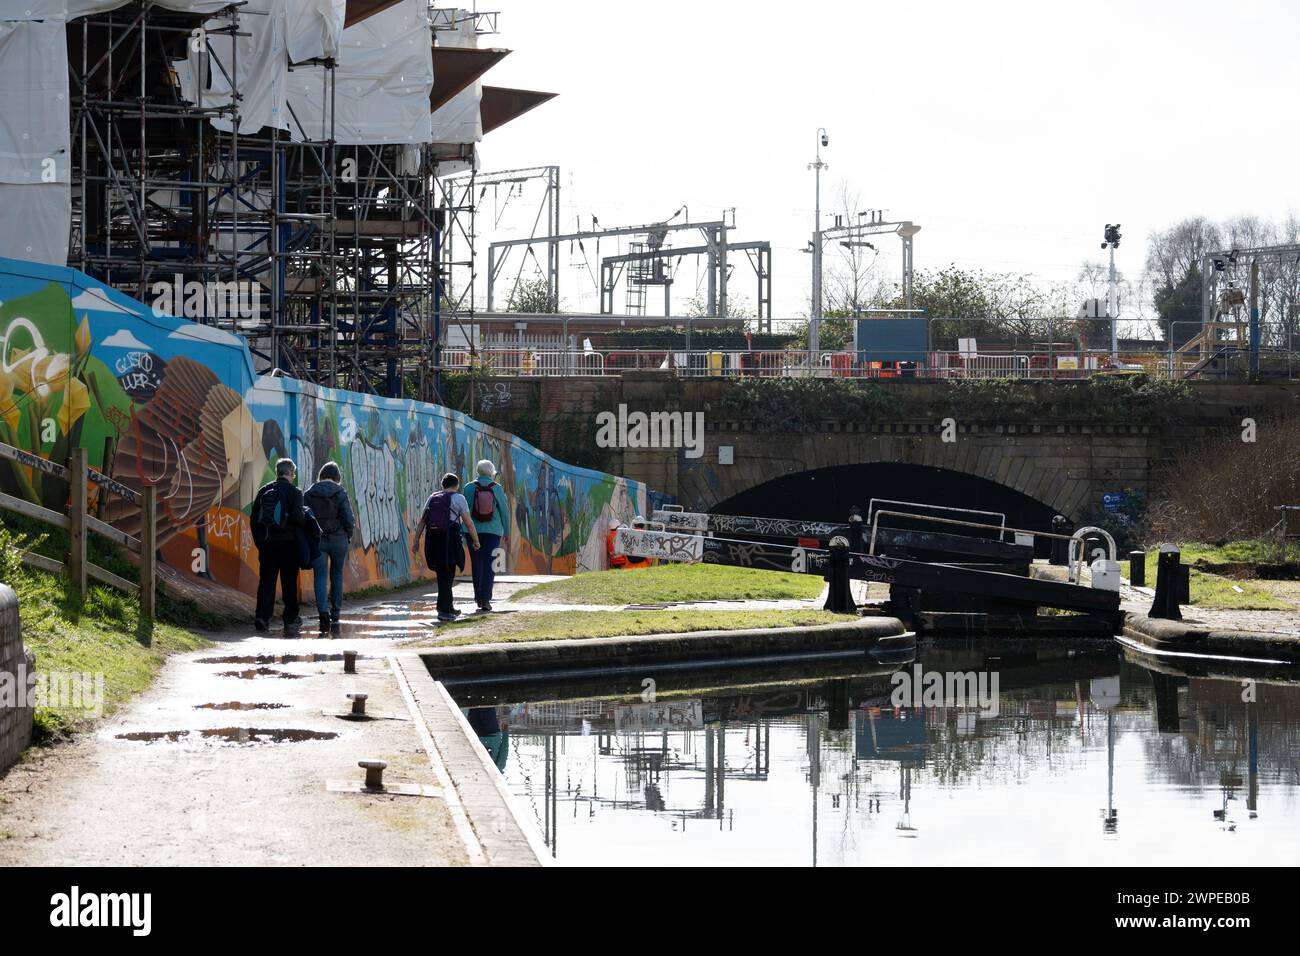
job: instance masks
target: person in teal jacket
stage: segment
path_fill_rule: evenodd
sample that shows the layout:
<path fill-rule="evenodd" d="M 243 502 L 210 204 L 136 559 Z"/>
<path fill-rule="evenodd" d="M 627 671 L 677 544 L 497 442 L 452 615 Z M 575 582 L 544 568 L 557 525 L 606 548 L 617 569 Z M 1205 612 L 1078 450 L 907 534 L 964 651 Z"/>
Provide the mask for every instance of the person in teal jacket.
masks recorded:
<path fill-rule="evenodd" d="M 500 554 L 504 565 L 503 542 L 508 538 L 510 531 L 510 515 L 508 501 L 503 488 L 495 481 L 496 469 L 492 461 L 484 459 L 477 463 L 477 480 L 465 490 L 470 507 L 470 514 L 482 545 L 472 555 L 472 575 L 475 598 L 478 608 L 484 612 L 491 612 L 496 563 Z"/>

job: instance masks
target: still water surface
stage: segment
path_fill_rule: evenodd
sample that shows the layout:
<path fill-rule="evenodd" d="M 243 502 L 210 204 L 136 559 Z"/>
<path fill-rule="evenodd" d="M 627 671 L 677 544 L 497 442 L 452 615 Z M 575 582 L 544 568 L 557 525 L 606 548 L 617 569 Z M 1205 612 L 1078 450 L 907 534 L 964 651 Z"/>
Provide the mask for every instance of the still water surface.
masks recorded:
<path fill-rule="evenodd" d="M 782 681 L 693 691 L 681 679 L 649 704 L 627 688 L 585 687 L 579 696 L 557 689 L 452 688 L 493 753 L 524 816 L 530 818 L 560 864 L 647 865 L 1153 864 L 1248 865 L 1300 863 L 1300 684 L 1284 672 L 1245 686 L 1239 675 L 1202 676 L 1162 665 L 1158 672 L 1111 649 L 1069 655 L 1058 647 L 1044 650 L 924 650 L 918 662 L 925 672 L 997 672 L 996 716 L 989 706 L 892 706 L 894 670 L 915 671 L 913 662 L 846 677 L 842 667 L 827 677 L 812 668 Z"/>

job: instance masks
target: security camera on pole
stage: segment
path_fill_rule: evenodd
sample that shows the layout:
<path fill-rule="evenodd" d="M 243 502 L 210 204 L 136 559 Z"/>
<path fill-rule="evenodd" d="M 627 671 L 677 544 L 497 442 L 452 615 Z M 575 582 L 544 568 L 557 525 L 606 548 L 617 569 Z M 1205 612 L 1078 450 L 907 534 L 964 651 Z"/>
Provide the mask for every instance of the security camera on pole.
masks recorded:
<path fill-rule="evenodd" d="M 823 238 L 820 225 L 820 175 L 822 170 L 829 167 L 820 158 L 820 148 L 829 145 L 828 134 L 824 128 L 819 128 L 818 132 L 816 160 L 807 167 L 815 171 L 816 204 L 815 209 L 815 225 L 811 250 L 812 256 L 812 299 L 808 338 L 809 361 L 814 367 L 817 363 L 820 346 L 820 327 L 822 316 L 822 264 Z"/>
<path fill-rule="evenodd" d="M 1118 361 L 1118 339 L 1117 335 L 1118 321 L 1118 298 L 1117 275 L 1115 264 L 1115 251 L 1119 246 L 1121 238 L 1120 230 L 1120 224 L 1106 224 L 1102 249 L 1110 249 L 1108 302 L 1107 313 L 1111 321 L 1111 355 L 1112 361 Z"/>

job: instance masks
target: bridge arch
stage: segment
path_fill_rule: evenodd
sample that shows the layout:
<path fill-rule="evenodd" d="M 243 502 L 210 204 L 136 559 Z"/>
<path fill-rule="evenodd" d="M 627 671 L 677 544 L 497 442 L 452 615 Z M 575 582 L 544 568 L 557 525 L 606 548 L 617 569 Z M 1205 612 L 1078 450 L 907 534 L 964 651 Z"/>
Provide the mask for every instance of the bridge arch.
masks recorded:
<path fill-rule="evenodd" d="M 1114 490 L 1147 485 L 1146 434 L 1108 434 L 1104 459 L 1098 459 L 1094 436 L 1070 431 L 1046 433 L 1033 429 L 962 429 L 952 441 L 944 441 L 939 429 L 912 425 L 907 432 L 848 432 L 793 435 L 751 432 L 729 435 L 722 431 L 709 435 L 710 451 L 732 444 L 732 465 L 720 464 L 716 452 L 694 461 L 682 458 L 679 469 L 678 500 L 696 510 L 736 510 L 736 501 L 745 493 L 787 476 L 812 475 L 835 469 L 864 468 L 860 476 L 887 482 L 929 481 L 932 475 L 934 488 L 946 488 L 950 503 L 965 504 L 964 499 L 986 500 L 999 494 L 981 482 L 1019 495 L 1005 500 L 1012 510 L 1038 521 L 1044 510 L 1069 517 L 1077 523 L 1100 509 L 1099 484 L 1115 485 Z M 880 497 L 919 498 L 916 494 L 876 494 Z"/>
<path fill-rule="evenodd" d="M 843 521 L 854 504 L 866 511 L 870 498 L 924 502 L 1004 513 L 1009 526 L 1049 530 L 1052 517 L 1059 512 L 1048 504 L 987 479 L 942 468 L 894 462 L 877 462 L 822 468 L 779 476 L 717 503 L 713 509 L 720 513 L 754 515 L 762 517 L 792 517 L 813 521 Z"/>

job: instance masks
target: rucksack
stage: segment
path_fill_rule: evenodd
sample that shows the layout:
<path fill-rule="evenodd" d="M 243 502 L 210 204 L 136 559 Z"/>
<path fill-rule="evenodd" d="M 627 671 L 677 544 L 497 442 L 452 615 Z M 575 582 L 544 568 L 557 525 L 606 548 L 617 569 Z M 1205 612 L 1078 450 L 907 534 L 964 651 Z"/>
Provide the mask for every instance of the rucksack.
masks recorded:
<path fill-rule="evenodd" d="M 495 504 L 494 490 L 497 484 L 493 482 L 486 486 L 476 482 L 476 488 L 471 513 L 472 517 L 477 521 L 490 521 L 494 514 Z"/>
<path fill-rule="evenodd" d="M 451 507 L 452 493 L 448 491 L 440 491 L 431 495 L 427 502 L 423 517 L 426 531 L 448 532 L 451 527 Z"/>
<path fill-rule="evenodd" d="M 266 532 L 273 531 L 285 531 L 289 525 L 288 510 L 283 499 L 283 494 L 278 482 L 273 482 L 263 488 L 258 498 L 254 523 Z"/>
<path fill-rule="evenodd" d="M 310 501 L 317 521 L 323 534 L 333 534 L 342 530 L 339 515 L 339 495 L 326 495 L 308 492 L 305 496 L 305 501 Z"/>

